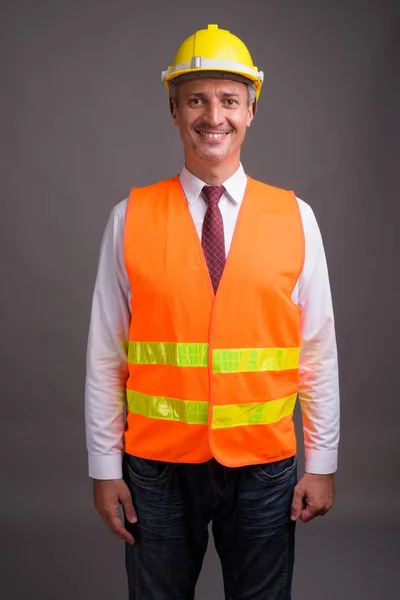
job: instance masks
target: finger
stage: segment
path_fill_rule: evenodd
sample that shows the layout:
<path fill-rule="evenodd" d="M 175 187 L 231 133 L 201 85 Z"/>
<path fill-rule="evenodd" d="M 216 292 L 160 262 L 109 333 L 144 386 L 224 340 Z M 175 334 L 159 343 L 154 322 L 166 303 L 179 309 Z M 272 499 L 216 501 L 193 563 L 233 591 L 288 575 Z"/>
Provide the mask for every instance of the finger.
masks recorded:
<path fill-rule="evenodd" d="M 324 506 L 319 512 L 319 516 L 324 516 L 332 507 L 332 505 L 328 506 Z"/>
<path fill-rule="evenodd" d="M 308 505 L 306 508 L 301 511 L 301 513 L 300 518 L 302 522 L 306 523 L 318 516 L 318 513 L 315 513 Z"/>
<path fill-rule="evenodd" d="M 307 522 L 314 518 L 319 516 L 323 516 L 330 510 L 331 506 L 327 505 L 323 505 L 321 508 L 313 506 L 315 507 L 308 506 L 304 508 L 300 517 L 303 522 Z"/>
<path fill-rule="evenodd" d="M 105 519 L 105 523 L 112 533 L 123 540 L 132 545 L 135 541 L 133 537 L 123 526 L 118 516 L 112 515 L 108 515 Z"/>
<path fill-rule="evenodd" d="M 124 512 L 126 518 L 130 523 L 134 523 L 137 522 L 137 516 L 132 501 L 132 497 L 129 491 L 126 492 L 126 493 L 120 496 L 120 500 L 122 504 Z"/>
<path fill-rule="evenodd" d="M 291 520 L 295 521 L 296 520 L 300 517 L 303 507 L 303 494 L 301 490 L 296 486 L 294 490 L 293 498 L 292 502 L 291 511 L 291 517 L 290 515 Z"/>

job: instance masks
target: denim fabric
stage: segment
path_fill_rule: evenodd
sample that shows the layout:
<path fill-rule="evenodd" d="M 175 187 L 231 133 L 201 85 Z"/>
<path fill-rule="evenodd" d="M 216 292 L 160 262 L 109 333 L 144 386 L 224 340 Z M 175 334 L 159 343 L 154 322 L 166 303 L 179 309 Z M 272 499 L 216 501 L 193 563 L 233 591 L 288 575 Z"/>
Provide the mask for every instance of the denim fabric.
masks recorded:
<path fill-rule="evenodd" d="M 226 600 L 291 600 L 291 587 L 294 557 L 294 543 L 295 523 L 290 520 L 290 510 L 294 486 L 297 481 L 296 457 L 262 465 L 233 468 L 224 467 L 214 459 L 202 464 L 177 464 L 138 458 L 125 453 L 124 460 L 124 478 L 130 488 L 138 518 L 135 524 L 125 523 L 137 542 L 132 546 L 126 545 L 126 564 L 130 600 L 193 600 L 195 587 L 208 543 L 208 525 L 211 521 L 216 549 L 221 560 Z"/>

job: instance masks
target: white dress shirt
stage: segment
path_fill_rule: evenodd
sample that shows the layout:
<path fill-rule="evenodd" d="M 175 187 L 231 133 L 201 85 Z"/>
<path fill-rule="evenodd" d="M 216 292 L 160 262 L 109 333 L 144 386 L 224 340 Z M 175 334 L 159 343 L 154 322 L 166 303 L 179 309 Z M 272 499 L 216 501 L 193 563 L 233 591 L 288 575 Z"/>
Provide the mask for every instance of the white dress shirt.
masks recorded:
<path fill-rule="evenodd" d="M 103 237 L 94 292 L 87 352 L 87 368 L 85 402 L 86 429 L 90 476 L 99 479 L 112 479 L 122 477 L 125 384 L 128 376 L 127 355 L 130 321 L 130 285 L 124 261 L 124 228 L 127 200 L 123 200 L 112 211 Z M 333 312 L 327 266 L 321 235 L 312 208 L 298 198 L 305 237 L 305 260 L 303 269 L 292 295 L 293 301 L 301 307 L 302 317 L 301 321 L 300 382 L 299 396 L 302 414 L 305 448 L 305 466 L 307 472 L 323 474 L 336 472 L 339 435 L 339 394 L 337 354 Z M 219 203 L 224 225 L 226 254 L 228 253 L 247 181 L 242 165 L 224 184 L 225 191 Z M 188 202 L 191 215 L 200 239 L 206 207 L 201 191 L 205 183 L 184 168 L 180 174 L 180 182 Z"/>

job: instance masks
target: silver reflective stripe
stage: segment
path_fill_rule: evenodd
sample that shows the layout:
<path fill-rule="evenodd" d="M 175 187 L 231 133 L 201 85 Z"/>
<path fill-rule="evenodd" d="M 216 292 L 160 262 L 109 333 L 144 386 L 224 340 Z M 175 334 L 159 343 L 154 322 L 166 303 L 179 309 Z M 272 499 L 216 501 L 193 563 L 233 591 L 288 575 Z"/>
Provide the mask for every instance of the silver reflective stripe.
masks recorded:
<path fill-rule="evenodd" d="M 222 59 L 209 59 L 197 56 L 190 61 L 178 64 L 169 68 L 168 70 L 162 72 L 162 81 L 164 82 L 167 76 L 182 71 L 186 71 L 197 68 L 204 70 L 210 69 L 211 70 L 231 71 L 248 75 L 263 82 L 264 78 L 264 72 L 252 69 L 246 65 L 233 61 Z M 196 66 L 193 66 L 193 61 L 196 61 Z"/>

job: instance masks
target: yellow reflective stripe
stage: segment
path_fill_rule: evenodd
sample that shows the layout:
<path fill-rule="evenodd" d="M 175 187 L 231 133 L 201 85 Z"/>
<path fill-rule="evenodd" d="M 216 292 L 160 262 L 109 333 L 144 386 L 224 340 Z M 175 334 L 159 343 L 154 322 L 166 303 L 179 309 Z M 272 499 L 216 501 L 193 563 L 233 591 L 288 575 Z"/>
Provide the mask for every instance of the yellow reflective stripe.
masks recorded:
<path fill-rule="evenodd" d="M 261 371 L 276 371 L 294 369 L 298 368 L 299 362 L 300 348 L 244 348 L 238 349 L 213 350 L 212 356 L 213 372 L 218 373 L 260 372 Z"/>
<path fill-rule="evenodd" d="M 241 404 L 233 404 L 221 406 L 214 406 L 213 410 L 212 425 L 212 429 L 217 429 L 241 426 L 263 424 L 271 424 L 276 422 L 287 416 L 293 415 L 297 394 L 294 394 L 284 398 L 268 402 Z"/>
<path fill-rule="evenodd" d="M 208 367 L 208 344 L 198 343 L 149 342 L 140 342 L 130 341 L 128 349 L 128 362 L 134 364 L 158 364 L 182 367 Z"/>
<path fill-rule="evenodd" d="M 209 403 L 202 401 L 190 401 L 160 396 L 154 396 L 127 389 L 126 391 L 128 412 L 139 414 L 148 418 L 180 422 L 188 424 L 199 424 L 206 425 L 208 421 L 208 411 Z M 241 404 L 233 404 L 213 407 L 212 429 L 219 429 L 246 425 L 267 424 L 272 424 L 285 417 L 293 414 L 297 393 L 284 398 L 268 402 Z"/>
<path fill-rule="evenodd" d="M 213 373 L 229 373 L 252 372 L 289 370 L 298 368 L 299 362 L 300 348 L 239 348 L 235 349 L 215 349 L 212 353 Z M 208 367 L 208 344 L 199 343 L 149 342 L 140 342 L 130 341 L 128 349 L 128 362 L 132 364 L 157 364 L 182 367 Z"/>
<path fill-rule="evenodd" d="M 158 396 L 153 396 L 128 389 L 126 390 L 127 406 L 129 412 L 142 415 L 149 418 L 180 422 L 190 424 L 208 424 L 208 402 L 200 401 L 190 401 L 173 398 Z"/>

